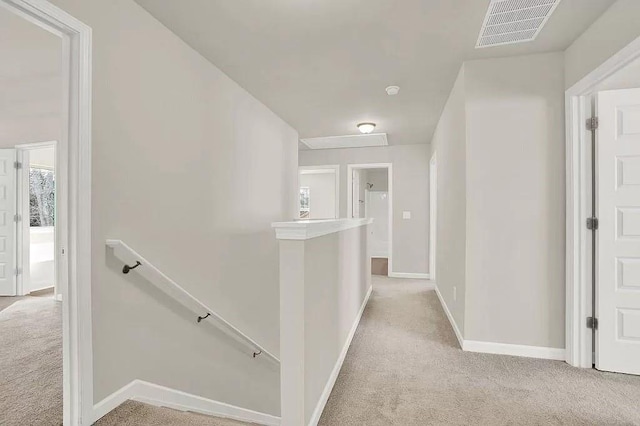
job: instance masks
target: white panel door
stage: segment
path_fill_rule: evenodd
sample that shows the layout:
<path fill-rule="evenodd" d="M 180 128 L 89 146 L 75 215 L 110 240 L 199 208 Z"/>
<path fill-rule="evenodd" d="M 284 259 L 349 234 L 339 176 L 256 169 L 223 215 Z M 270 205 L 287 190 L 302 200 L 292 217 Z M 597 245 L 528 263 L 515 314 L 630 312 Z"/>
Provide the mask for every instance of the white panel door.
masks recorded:
<path fill-rule="evenodd" d="M 374 218 L 373 222 L 369 227 L 369 231 L 370 235 L 368 241 L 370 256 L 388 258 L 389 254 L 389 231 L 388 227 L 389 215 L 389 208 L 388 193 L 385 191 L 367 191 L 367 198 L 366 213 L 368 218 Z"/>
<path fill-rule="evenodd" d="M 15 272 L 16 264 L 16 226 L 14 220 L 17 206 L 16 197 L 16 170 L 14 166 L 16 159 L 16 149 L 0 149 L 0 295 L 5 296 L 11 296 L 16 295 L 16 276 Z"/>
<path fill-rule="evenodd" d="M 596 367 L 601 370 L 634 374 L 640 374 L 640 89 L 598 92 L 596 105 L 599 122 L 597 134 L 597 209 L 599 221 L 597 257 L 597 315 L 598 319 Z"/>

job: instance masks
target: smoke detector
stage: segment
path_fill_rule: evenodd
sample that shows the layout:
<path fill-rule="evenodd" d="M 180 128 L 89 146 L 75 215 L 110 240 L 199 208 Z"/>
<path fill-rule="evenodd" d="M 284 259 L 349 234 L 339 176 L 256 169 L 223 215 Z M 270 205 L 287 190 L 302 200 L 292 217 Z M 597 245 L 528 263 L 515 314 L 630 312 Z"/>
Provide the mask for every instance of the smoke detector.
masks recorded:
<path fill-rule="evenodd" d="M 385 89 L 388 95 L 391 96 L 397 95 L 399 93 L 400 87 L 398 86 L 390 86 Z"/>
<path fill-rule="evenodd" d="M 480 48 L 534 41 L 561 0 L 491 0 L 477 41 L 476 48 Z"/>

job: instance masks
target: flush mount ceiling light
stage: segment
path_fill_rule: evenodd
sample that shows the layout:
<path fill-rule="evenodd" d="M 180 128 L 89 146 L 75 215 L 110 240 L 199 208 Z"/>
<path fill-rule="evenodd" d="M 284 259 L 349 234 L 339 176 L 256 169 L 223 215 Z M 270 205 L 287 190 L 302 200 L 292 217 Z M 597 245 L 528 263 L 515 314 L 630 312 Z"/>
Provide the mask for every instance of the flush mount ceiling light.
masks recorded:
<path fill-rule="evenodd" d="M 391 96 L 397 95 L 399 93 L 400 87 L 398 86 L 390 86 L 385 89 L 388 95 Z"/>
<path fill-rule="evenodd" d="M 561 0 L 491 0 L 477 41 L 476 48 L 480 48 L 525 42 L 534 40 L 538 35 Z"/>
<path fill-rule="evenodd" d="M 361 123 L 357 125 L 357 126 L 361 133 L 366 134 L 370 134 L 375 129 L 376 125 L 375 123 Z"/>

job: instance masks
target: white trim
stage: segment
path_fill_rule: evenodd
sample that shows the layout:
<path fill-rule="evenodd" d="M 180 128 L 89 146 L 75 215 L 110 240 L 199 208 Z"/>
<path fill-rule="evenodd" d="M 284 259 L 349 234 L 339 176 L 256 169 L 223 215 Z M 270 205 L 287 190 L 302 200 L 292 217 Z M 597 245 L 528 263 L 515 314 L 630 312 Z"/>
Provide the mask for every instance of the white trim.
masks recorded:
<path fill-rule="evenodd" d="M 347 218 L 352 218 L 353 212 L 353 195 L 352 193 L 353 169 L 388 169 L 388 188 L 389 206 L 388 229 L 389 233 L 388 252 L 388 270 L 391 274 L 393 270 L 393 220 L 394 216 L 393 193 L 393 163 L 368 163 L 366 164 L 347 164 Z"/>
<path fill-rule="evenodd" d="M 134 265 L 137 260 L 141 264 L 133 271 L 143 277 L 154 286 L 192 312 L 197 319 L 202 315 L 209 314 L 207 319 L 203 320 L 205 324 L 216 327 L 233 339 L 242 344 L 251 350 L 251 355 L 261 352 L 263 354 L 258 358 L 266 357 L 279 364 L 279 359 L 269 351 L 223 318 L 212 309 L 203 303 L 187 291 L 134 250 L 120 240 L 106 240 L 107 247 L 111 248 L 115 257 L 129 265 Z"/>
<path fill-rule="evenodd" d="M 373 287 L 370 285 L 364 300 L 351 328 L 346 341 L 330 375 L 324 389 L 308 423 L 309 426 L 314 426 L 318 423 L 334 386 L 339 374 L 354 336 L 356 332 L 362 316 L 365 309 L 371 296 Z"/>
<path fill-rule="evenodd" d="M 417 279 L 421 279 L 428 280 L 430 279 L 430 274 L 426 273 L 415 273 L 395 272 L 389 272 L 388 275 L 391 278 Z"/>
<path fill-rule="evenodd" d="M 280 417 L 267 414 L 208 399 L 170 388 L 139 380 L 134 380 L 109 396 L 94 406 L 95 422 L 126 401 L 132 400 L 160 407 L 165 407 L 181 411 L 188 411 L 205 415 L 231 419 L 239 421 L 271 426 L 280 426 Z"/>
<path fill-rule="evenodd" d="M 437 285 L 435 289 L 436 294 L 445 313 L 454 331 L 455 335 L 462 350 L 466 352 L 474 352 L 535 358 L 554 360 L 565 360 L 565 351 L 564 349 L 511 344 L 489 342 L 468 340 L 464 340 L 463 336 Z"/>
<path fill-rule="evenodd" d="M 436 152 L 434 152 L 430 161 L 429 178 L 429 260 L 429 274 L 431 279 L 435 281 L 436 279 L 436 258 L 437 236 L 437 157 Z"/>
<path fill-rule="evenodd" d="M 338 219 L 340 216 L 340 165 L 320 165 L 318 166 L 299 166 L 298 187 L 300 187 L 299 180 L 299 175 L 307 174 L 322 173 L 335 173 L 335 219 Z M 299 211 L 299 205 L 298 208 Z"/>
<path fill-rule="evenodd" d="M 511 344 L 489 342 L 479 341 L 465 340 L 463 346 L 464 351 L 471 352 L 505 355 L 543 359 L 565 361 L 565 349 Z"/>
<path fill-rule="evenodd" d="M 61 236 L 65 254 L 61 263 L 65 268 L 61 273 L 64 279 L 61 283 L 61 293 L 64 300 L 63 307 L 63 419 L 65 426 L 89 425 L 93 416 L 93 374 L 91 302 L 91 165 L 92 29 L 47 0 L 0 0 L 0 5 L 5 7 L 44 29 L 61 37 L 65 59 L 64 76 L 65 93 L 70 95 L 64 99 L 65 116 L 68 120 L 68 127 L 64 127 L 59 147 L 60 158 L 68 159 L 68 176 L 63 176 L 59 171 L 57 180 L 67 182 L 68 197 L 62 194 L 62 199 L 68 199 L 68 234 Z"/>
<path fill-rule="evenodd" d="M 272 228 L 274 228 L 276 233 L 277 240 L 306 240 L 326 235 L 343 231 L 349 229 L 367 225 L 374 221 L 365 217 L 360 219 L 341 219 L 319 220 L 304 220 L 288 222 L 280 222 L 272 223 Z"/>
<path fill-rule="evenodd" d="M 565 97 L 566 119 L 566 335 L 566 362 L 573 366 L 587 368 L 592 366 L 592 347 L 591 330 L 586 328 L 586 317 L 591 315 L 591 290 L 590 237 L 585 225 L 586 218 L 590 213 L 590 206 L 588 174 L 590 167 L 587 163 L 589 158 L 585 148 L 585 120 L 590 117 L 591 109 L 587 99 L 601 82 L 636 59 L 640 58 L 640 36 L 618 52 L 566 91 Z"/>
<path fill-rule="evenodd" d="M 440 290 L 436 284 L 435 289 L 436 294 L 445 313 L 453 329 L 461 349 L 464 348 L 464 341 L 463 336 L 454 318 L 442 296 Z"/>

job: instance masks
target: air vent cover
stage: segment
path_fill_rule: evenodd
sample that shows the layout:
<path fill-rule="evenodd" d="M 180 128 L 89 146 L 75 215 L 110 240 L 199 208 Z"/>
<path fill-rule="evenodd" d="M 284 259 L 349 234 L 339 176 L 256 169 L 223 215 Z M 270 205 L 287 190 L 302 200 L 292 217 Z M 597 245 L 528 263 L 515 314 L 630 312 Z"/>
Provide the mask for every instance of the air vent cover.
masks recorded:
<path fill-rule="evenodd" d="M 491 0 L 477 43 L 475 48 L 480 48 L 531 41 L 535 39 L 561 0 Z"/>

